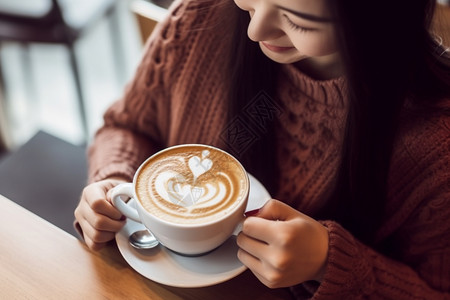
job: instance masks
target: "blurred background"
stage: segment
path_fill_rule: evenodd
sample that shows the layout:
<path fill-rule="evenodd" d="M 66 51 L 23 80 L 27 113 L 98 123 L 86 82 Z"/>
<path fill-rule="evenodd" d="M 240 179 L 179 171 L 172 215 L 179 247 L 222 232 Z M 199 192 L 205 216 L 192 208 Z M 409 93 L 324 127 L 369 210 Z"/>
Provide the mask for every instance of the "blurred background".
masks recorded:
<path fill-rule="evenodd" d="M 106 108 L 123 93 L 124 86 L 131 78 L 140 59 L 144 40 L 152 30 L 155 22 L 164 17 L 167 8 L 172 1 L 167 0 L 0 0 L 0 68 L 2 80 L 0 105 L 2 133 L 10 149 L 17 149 L 40 130 L 77 145 L 87 144 L 102 122 L 102 116 Z M 66 43 L 60 43 L 55 33 L 49 37 L 41 37 L 39 32 L 27 33 L 27 29 L 19 26 L 30 23 L 34 30 L 43 24 L 50 24 L 48 15 L 59 17 L 51 11 L 55 1 L 65 21 L 69 25 L 70 49 Z M 44 35 L 49 34 L 53 29 L 44 28 Z M 75 76 L 75 71 L 79 80 L 79 87 Z"/>
<path fill-rule="evenodd" d="M 108 106 L 122 95 L 125 85 L 130 81 L 141 58 L 144 43 L 156 24 L 167 15 L 167 9 L 173 0 L 0 0 L 0 197 L 6 197 L 73 235 L 78 236 L 73 226 L 74 212 L 87 181 L 87 170 L 86 147 L 103 121 L 102 117 Z"/>

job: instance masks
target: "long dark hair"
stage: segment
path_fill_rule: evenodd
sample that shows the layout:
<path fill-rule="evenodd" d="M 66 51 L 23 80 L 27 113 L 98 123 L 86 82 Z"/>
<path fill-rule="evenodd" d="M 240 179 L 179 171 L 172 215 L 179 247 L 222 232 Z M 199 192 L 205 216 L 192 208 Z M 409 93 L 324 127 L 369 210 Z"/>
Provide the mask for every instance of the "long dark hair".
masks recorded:
<path fill-rule="evenodd" d="M 341 158 L 334 191 L 329 199 L 325 199 L 320 212 L 316 217 L 336 220 L 365 242 L 371 243 L 375 231 L 381 222 L 387 195 L 387 181 L 390 158 L 398 124 L 400 111 L 404 107 L 406 98 L 418 107 L 432 107 L 435 102 L 450 94 L 450 60 L 448 54 L 430 33 L 431 22 L 435 6 L 435 0 L 362 1 L 358 0 L 330 0 L 329 4 L 336 20 L 337 35 L 344 64 L 348 87 L 349 109 L 347 118 Z M 233 104 L 230 116 L 230 120 L 251 101 L 252 97 L 263 89 L 275 99 L 277 66 L 262 54 L 257 44 L 249 41 L 246 32 L 249 20 L 247 12 L 238 11 L 239 19 L 236 29 L 234 40 L 236 46 L 234 55 L 235 65 L 232 75 L 234 79 L 231 95 Z M 245 153 L 244 165 L 274 192 L 276 179 L 273 166 L 267 165 L 275 161 L 273 154 L 273 129 L 270 123 L 267 133 Z"/>
<path fill-rule="evenodd" d="M 252 131 L 253 136 L 247 138 L 254 139 L 251 143 L 250 147 L 234 153 L 233 154 L 239 158 L 247 170 L 258 178 L 265 186 L 272 195 L 277 190 L 276 182 L 273 178 L 275 170 L 274 150 L 273 141 L 273 122 L 267 122 L 263 131 L 256 129 L 251 120 L 249 120 L 249 115 L 244 113 L 255 98 L 263 92 L 265 96 L 269 97 L 272 104 L 276 105 L 276 91 L 275 78 L 277 78 L 278 69 L 279 65 L 263 54 L 257 43 L 250 40 L 247 35 L 247 29 L 249 22 L 249 15 L 236 7 L 238 15 L 236 21 L 236 30 L 233 37 L 234 51 L 232 59 L 234 66 L 231 76 L 232 80 L 230 93 L 231 103 L 229 115 L 229 121 L 232 122 L 237 116 L 247 126 L 246 129 Z"/>

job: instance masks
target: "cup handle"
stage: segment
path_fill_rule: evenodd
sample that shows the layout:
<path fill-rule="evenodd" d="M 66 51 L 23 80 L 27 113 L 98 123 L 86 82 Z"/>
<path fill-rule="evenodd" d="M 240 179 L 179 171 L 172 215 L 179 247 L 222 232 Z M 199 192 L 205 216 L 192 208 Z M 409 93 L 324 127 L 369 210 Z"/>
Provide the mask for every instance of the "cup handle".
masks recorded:
<path fill-rule="evenodd" d="M 121 196 L 125 196 L 128 198 L 133 198 L 133 183 L 124 183 L 120 184 L 113 188 L 112 193 L 112 202 L 115 207 L 123 214 L 134 221 L 141 223 L 139 215 L 136 209 L 125 203 L 121 197 Z"/>
<path fill-rule="evenodd" d="M 245 219 L 246 218 L 242 218 L 236 226 L 232 234 L 232 235 L 236 236 L 242 231 L 243 223 Z"/>

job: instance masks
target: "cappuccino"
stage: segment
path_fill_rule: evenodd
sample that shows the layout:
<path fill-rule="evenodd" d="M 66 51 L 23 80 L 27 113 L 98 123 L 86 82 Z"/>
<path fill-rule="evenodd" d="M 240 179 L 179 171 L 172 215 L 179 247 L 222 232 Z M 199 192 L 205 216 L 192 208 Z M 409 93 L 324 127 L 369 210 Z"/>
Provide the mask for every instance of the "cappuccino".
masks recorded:
<path fill-rule="evenodd" d="M 135 192 L 138 199 L 147 212 L 167 222 L 181 224 L 202 224 L 219 220 L 235 210 L 248 197 L 249 182 L 246 172 L 242 166 L 234 157 L 219 149 L 204 145 L 182 145 L 173 147 L 158 153 L 141 166 L 135 182 Z"/>

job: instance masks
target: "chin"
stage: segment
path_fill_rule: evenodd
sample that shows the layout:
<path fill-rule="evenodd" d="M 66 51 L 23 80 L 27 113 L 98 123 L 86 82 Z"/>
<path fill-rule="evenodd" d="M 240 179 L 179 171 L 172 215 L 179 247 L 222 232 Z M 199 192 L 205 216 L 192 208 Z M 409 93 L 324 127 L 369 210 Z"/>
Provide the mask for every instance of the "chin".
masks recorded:
<path fill-rule="evenodd" d="M 261 49 L 264 54 L 269 58 L 274 61 L 281 64 L 289 64 L 298 62 L 306 58 L 307 58 L 307 56 L 299 54 L 298 52 L 290 53 L 275 53 L 271 51 L 266 49 L 265 47 L 261 46 Z"/>

